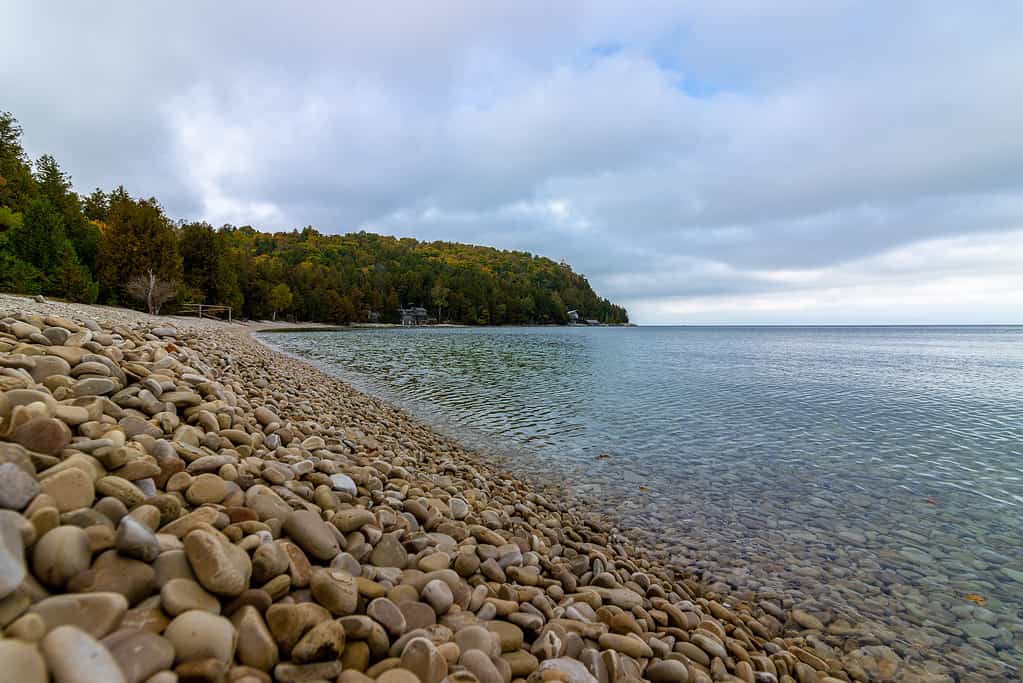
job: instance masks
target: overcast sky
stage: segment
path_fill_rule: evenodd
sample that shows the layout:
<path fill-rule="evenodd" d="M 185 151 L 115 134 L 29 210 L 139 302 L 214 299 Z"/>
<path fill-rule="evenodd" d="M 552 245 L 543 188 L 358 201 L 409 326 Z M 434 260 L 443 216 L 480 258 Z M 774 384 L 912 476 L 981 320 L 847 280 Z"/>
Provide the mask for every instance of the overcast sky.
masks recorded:
<path fill-rule="evenodd" d="M 1023 322 L 1023 4 L 1017 1 L 785 2 L 444 2 L 372 3 L 192 2 L 0 2 L 5 29 L 0 52 L 0 106 L 21 120 L 29 154 L 55 154 L 81 191 L 124 184 L 132 194 L 158 197 L 172 217 L 281 230 L 311 224 L 325 233 L 358 230 L 522 249 L 570 262 L 603 295 L 626 305 L 639 323 L 806 323 Z"/>

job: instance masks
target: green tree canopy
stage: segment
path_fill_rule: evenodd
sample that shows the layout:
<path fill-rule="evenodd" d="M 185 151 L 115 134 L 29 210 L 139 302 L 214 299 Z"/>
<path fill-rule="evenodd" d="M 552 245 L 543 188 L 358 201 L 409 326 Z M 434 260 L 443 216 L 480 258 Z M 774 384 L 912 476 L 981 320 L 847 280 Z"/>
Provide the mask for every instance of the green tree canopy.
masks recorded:
<path fill-rule="evenodd" d="M 90 301 L 99 296 L 104 302 L 124 305 L 140 301 L 129 296 L 126 286 L 152 274 L 166 292 L 176 292 L 177 302 L 194 301 L 232 306 L 237 317 L 266 318 L 285 311 L 298 319 L 333 323 L 374 320 L 397 322 L 401 307 L 422 306 L 438 318 L 469 324 L 563 324 L 573 308 L 582 318 L 617 324 L 628 321 L 626 310 L 597 295 L 584 276 L 574 272 L 569 265 L 524 252 L 445 242 L 423 242 L 368 233 L 322 234 L 311 226 L 289 232 L 263 233 L 251 226 L 215 228 L 204 222 L 172 223 L 156 199 L 133 198 L 122 185 L 108 192 L 98 188 L 83 199 L 73 190 L 71 177 L 50 154 L 41 156 L 33 167 L 21 144 L 22 129 L 12 115 L 0 112 L 0 289 L 43 293 Z"/>
<path fill-rule="evenodd" d="M 127 283 L 152 271 L 159 279 L 171 282 L 180 282 L 182 278 L 182 260 L 179 252 L 175 228 L 155 199 L 132 199 L 122 186 L 112 193 L 106 223 L 99 245 L 98 266 L 101 291 L 108 300 L 118 303 L 128 301 L 124 288 Z"/>

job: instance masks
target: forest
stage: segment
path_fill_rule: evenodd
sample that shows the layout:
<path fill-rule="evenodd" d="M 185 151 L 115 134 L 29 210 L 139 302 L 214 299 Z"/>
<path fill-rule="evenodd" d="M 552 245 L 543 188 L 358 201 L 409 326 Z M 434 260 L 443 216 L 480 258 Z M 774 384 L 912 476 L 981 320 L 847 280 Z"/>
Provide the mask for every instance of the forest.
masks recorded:
<path fill-rule="evenodd" d="M 398 322 L 401 307 L 422 306 L 437 320 L 465 324 L 566 324 L 573 309 L 583 318 L 608 323 L 628 323 L 627 310 L 597 295 L 586 279 L 565 264 L 524 252 L 448 242 L 424 242 L 369 233 L 323 234 L 312 227 L 268 234 L 251 227 L 171 220 L 156 199 L 132 197 L 123 186 L 82 196 L 74 191 L 69 174 L 48 154 L 32 162 L 22 146 L 22 128 L 12 114 L 0 111 L 0 291 L 43 295 L 82 302 L 154 308 L 170 314 L 187 302 L 231 306 L 236 317 L 255 319 L 281 318 L 338 324 L 373 321 Z"/>

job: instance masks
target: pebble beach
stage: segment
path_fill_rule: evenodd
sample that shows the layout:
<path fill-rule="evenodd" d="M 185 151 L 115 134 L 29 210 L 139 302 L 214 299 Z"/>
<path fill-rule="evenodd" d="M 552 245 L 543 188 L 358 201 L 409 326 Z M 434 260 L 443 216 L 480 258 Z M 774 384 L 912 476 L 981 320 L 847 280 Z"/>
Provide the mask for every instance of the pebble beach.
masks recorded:
<path fill-rule="evenodd" d="M 821 616 L 799 608 L 792 595 L 724 592 L 670 562 L 679 549 L 622 533 L 615 521 L 555 487 L 528 482 L 396 409 L 301 361 L 268 348 L 250 337 L 261 326 L 146 315 L 121 309 L 51 302 L 1 295 L 0 308 L 0 670 L 6 679 L 34 683 L 127 683 L 316 681 L 404 683 L 675 682 L 813 683 L 953 680 L 945 674 L 906 670 L 892 649 L 872 641 L 836 640 Z"/>

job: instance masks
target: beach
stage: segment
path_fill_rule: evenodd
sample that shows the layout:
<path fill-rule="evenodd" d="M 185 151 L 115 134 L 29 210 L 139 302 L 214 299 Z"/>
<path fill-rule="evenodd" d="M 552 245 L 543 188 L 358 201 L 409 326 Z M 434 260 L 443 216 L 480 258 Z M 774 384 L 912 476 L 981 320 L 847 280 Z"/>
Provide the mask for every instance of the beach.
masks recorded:
<path fill-rule="evenodd" d="M 880 644 L 833 656 L 826 625 L 784 596 L 721 593 L 670 564 L 671 548 L 650 549 L 621 534 L 611 518 L 576 502 L 557 487 L 530 484 L 404 413 L 295 358 L 274 351 L 251 338 L 263 325 L 152 316 L 117 308 L 46 302 L 0 296 L 0 466 L 6 471 L 0 479 L 0 671 L 18 670 L 22 681 L 228 681 L 454 682 L 589 681 L 813 681 L 951 680 L 942 675 L 901 669 L 898 655 Z M 85 656 L 96 666 L 74 667 Z"/>

